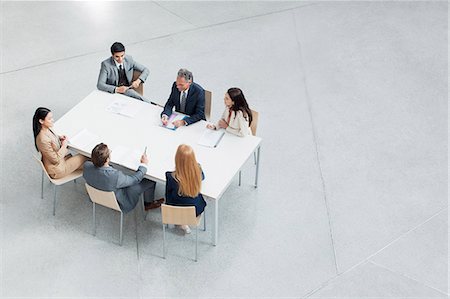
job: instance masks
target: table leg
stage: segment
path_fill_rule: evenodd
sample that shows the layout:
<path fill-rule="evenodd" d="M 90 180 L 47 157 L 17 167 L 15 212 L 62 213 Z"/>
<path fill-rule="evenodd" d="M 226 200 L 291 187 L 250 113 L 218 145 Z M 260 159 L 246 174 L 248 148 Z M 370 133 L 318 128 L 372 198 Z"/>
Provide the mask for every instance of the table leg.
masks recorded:
<path fill-rule="evenodd" d="M 217 199 L 212 199 L 211 202 L 213 205 L 213 213 L 214 223 L 212 233 L 212 243 L 215 247 L 217 245 L 218 241 L 218 232 L 219 222 L 219 218 L 218 213 L 219 215 L 218 206 L 219 204 Z"/>
<path fill-rule="evenodd" d="M 260 161 L 260 147 L 262 146 L 258 146 L 257 150 L 256 161 L 256 166 L 255 183 L 255 188 L 259 187 L 258 186 L 259 167 Z"/>

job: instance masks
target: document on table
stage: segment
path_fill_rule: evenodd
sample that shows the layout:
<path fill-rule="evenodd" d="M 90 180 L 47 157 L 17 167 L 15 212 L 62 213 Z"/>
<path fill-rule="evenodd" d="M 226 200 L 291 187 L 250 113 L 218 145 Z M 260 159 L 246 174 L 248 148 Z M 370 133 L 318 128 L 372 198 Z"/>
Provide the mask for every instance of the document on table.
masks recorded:
<path fill-rule="evenodd" d="M 76 134 L 71 138 L 69 138 L 69 144 L 76 148 L 88 153 L 91 153 L 93 148 L 98 144 L 101 142 L 100 137 L 96 135 L 90 131 L 85 128 Z"/>
<path fill-rule="evenodd" d="M 111 155 L 111 160 L 112 162 L 129 168 L 135 170 L 137 170 L 140 164 L 140 160 L 142 155 L 144 151 L 141 151 L 123 146 L 119 145 L 112 148 Z"/>
<path fill-rule="evenodd" d="M 172 130 L 176 130 L 177 128 L 173 123 L 174 121 L 179 120 L 183 120 L 186 116 L 186 115 L 179 113 L 172 113 L 170 117 L 169 118 L 167 125 L 165 126 L 161 125 L 164 127 Z"/>
<path fill-rule="evenodd" d="M 117 99 L 113 102 L 106 108 L 108 112 L 114 113 L 133 118 L 137 115 L 141 108 L 135 100 L 121 99 Z"/>
<path fill-rule="evenodd" d="M 217 147 L 217 146 L 221 140 L 225 133 L 225 131 L 223 130 L 217 130 L 205 129 L 197 144 L 208 147 Z"/>

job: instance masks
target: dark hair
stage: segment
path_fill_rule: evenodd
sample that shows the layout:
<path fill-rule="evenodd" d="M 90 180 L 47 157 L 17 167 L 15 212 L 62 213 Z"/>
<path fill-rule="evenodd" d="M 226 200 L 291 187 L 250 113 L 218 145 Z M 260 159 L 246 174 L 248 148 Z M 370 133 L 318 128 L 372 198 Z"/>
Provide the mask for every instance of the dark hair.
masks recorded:
<path fill-rule="evenodd" d="M 42 127 L 42 124 L 38 121 L 40 120 L 44 120 L 48 114 L 48 113 L 52 111 L 47 108 L 41 107 L 40 107 L 36 109 L 36 110 L 33 117 L 33 124 L 32 122 L 33 127 L 34 141 L 37 151 L 39 151 L 39 150 L 36 143 L 36 138 L 40 132 Z"/>
<path fill-rule="evenodd" d="M 251 125 L 253 118 L 251 109 L 250 109 L 243 93 L 241 89 L 236 87 L 231 87 L 227 92 L 231 99 L 234 103 L 231 109 L 236 112 L 240 110 L 241 111 L 242 111 L 245 118 L 248 118 L 249 124 L 250 125 Z"/>
<path fill-rule="evenodd" d="M 91 154 L 91 159 L 93 163 L 96 167 L 102 167 L 106 162 L 110 155 L 110 152 L 107 145 L 103 143 L 99 143 L 101 144 L 96 145 L 92 151 Z"/>
<path fill-rule="evenodd" d="M 116 43 L 113 43 L 110 49 L 111 50 L 111 54 L 115 55 L 114 54 L 114 53 L 121 52 L 125 51 L 125 48 L 123 44 L 119 42 L 114 42 Z"/>

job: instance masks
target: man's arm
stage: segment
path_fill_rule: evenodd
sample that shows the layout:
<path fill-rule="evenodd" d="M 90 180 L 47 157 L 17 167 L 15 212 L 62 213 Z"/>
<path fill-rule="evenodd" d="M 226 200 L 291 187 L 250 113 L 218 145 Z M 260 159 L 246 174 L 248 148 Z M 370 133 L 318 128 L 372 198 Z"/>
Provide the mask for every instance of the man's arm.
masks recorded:
<path fill-rule="evenodd" d="M 174 99 L 176 98 L 175 91 L 176 87 L 175 83 L 173 83 L 170 96 L 165 105 L 164 108 L 163 112 L 161 114 L 161 118 L 163 115 L 167 115 L 169 118 L 172 113 L 173 108 L 175 105 Z"/>
<path fill-rule="evenodd" d="M 137 184 L 142 180 L 147 170 L 146 166 L 141 165 L 135 173 L 130 175 L 127 175 L 120 171 L 118 171 L 118 178 L 116 187 L 119 188 L 123 188 Z"/>
<path fill-rule="evenodd" d="M 97 84 L 97 88 L 100 90 L 112 93 L 116 92 L 115 91 L 116 86 L 107 84 L 108 73 L 106 64 L 104 63 L 106 62 L 102 62 Z"/>
<path fill-rule="evenodd" d="M 195 110 L 195 113 L 189 117 L 187 117 L 183 120 L 186 122 L 186 125 L 189 125 L 199 121 L 200 120 L 205 119 L 204 111 L 205 107 L 205 93 L 203 89 L 199 88 L 196 95 L 197 99 Z"/>
<path fill-rule="evenodd" d="M 143 84 L 146 81 L 149 74 L 149 69 L 147 68 L 143 65 L 135 61 L 134 60 L 134 65 L 133 69 L 142 73 L 141 74 L 139 77 Z"/>

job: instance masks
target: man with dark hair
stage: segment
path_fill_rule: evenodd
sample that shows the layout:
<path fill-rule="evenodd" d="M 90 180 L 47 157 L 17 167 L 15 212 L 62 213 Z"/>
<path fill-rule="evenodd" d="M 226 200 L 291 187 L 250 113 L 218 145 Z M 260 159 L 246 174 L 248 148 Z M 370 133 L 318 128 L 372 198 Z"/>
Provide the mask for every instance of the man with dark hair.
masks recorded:
<path fill-rule="evenodd" d="M 143 154 L 140 161 L 141 163 L 137 171 L 133 174 L 127 175 L 109 165 L 110 157 L 110 151 L 105 143 L 99 143 L 92 151 L 91 156 L 92 162 L 88 161 L 84 163 L 83 176 L 87 184 L 97 189 L 104 191 L 113 191 L 117 199 L 122 212 L 126 213 L 132 210 L 137 204 L 139 200 L 139 196 L 144 192 L 144 198 L 145 210 L 147 210 L 159 207 L 164 199 L 154 201 L 155 183 L 154 181 L 143 179 L 147 169 L 148 159 L 145 153 Z"/>
<path fill-rule="evenodd" d="M 205 120 L 205 116 L 204 112 L 205 106 L 205 90 L 198 84 L 193 82 L 193 73 L 186 69 L 180 69 L 177 74 L 176 81 L 173 83 L 171 93 L 162 113 L 161 114 L 161 120 L 164 126 L 168 124 L 168 121 L 174 106 L 176 111 L 187 115 L 189 116 L 182 120 L 177 120 L 172 123 L 177 127 L 192 124 L 201 120 Z"/>
<path fill-rule="evenodd" d="M 100 90 L 112 93 L 120 93 L 140 100 L 147 101 L 144 97 L 134 90 L 139 87 L 139 85 L 144 83 L 149 74 L 149 70 L 144 66 L 133 60 L 131 56 L 125 54 L 125 48 L 123 44 L 119 42 L 115 42 L 111 47 L 111 52 L 112 56 L 102 62 L 97 84 L 97 88 Z M 134 81 L 132 82 L 134 70 L 141 72 L 140 76 Z"/>

